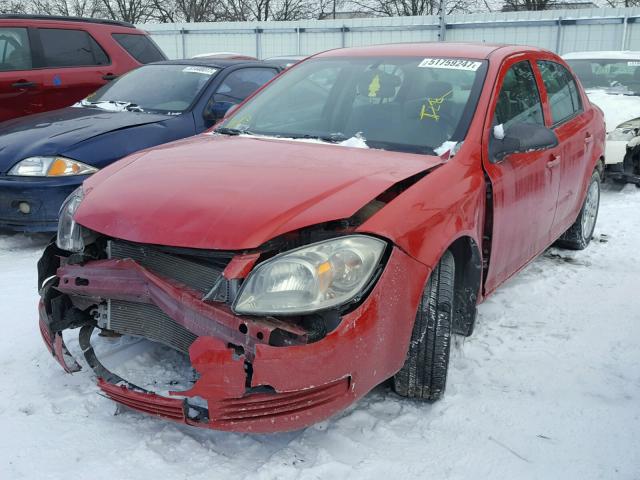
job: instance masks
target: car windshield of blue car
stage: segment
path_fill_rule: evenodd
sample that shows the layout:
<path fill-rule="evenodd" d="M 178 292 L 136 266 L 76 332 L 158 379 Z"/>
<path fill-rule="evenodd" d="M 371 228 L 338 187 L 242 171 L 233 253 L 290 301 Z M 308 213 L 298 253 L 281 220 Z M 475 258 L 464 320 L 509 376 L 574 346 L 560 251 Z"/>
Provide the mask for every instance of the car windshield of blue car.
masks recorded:
<path fill-rule="evenodd" d="M 220 134 L 233 135 L 248 134 L 337 144 L 350 147 L 373 148 L 413 153 L 438 154 L 447 146 L 463 141 L 474 114 L 487 69 L 487 61 L 461 58 L 389 57 L 368 57 L 325 57 L 313 58 L 292 67 L 248 102 L 235 111 L 214 131 Z"/>
<path fill-rule="evenodd" d="M 109 111 L 130 111 L 169 114 L 179 114 L 189 109 L 200 93 L 217 72 L 218 69 L 206 66 L 192 65 L 174 65 L 159 64 L 143 66 L 134 70 L 106 85 L 80 102 L 75 106 L 89 108 L 98 108 Z"/>
<path fill-rule="evenodd" d="M 634 60 L 630 59 L 588 59 L 566 60 L 580 80 L 584 88 L 588 90 L 600 89 L 612 94 L 635 95 L 640 95 L 640 57 Z"/>

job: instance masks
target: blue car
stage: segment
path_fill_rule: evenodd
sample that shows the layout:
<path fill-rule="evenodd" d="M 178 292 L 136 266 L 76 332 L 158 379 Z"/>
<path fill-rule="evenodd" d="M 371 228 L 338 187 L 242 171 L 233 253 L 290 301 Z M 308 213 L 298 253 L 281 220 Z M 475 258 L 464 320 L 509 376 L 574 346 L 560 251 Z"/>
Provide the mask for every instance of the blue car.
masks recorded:
<path fill-rule="evenodd" d="M 143 66 L 117 79 L 71 107 L 12 120 L 0 124 L 0 229 L 15 231 L 36 232 L 54 231 L 57 227 L 58 212 L 63 200 L 91 174 L 133 152 L 197 134 L 211 127 L 232 106 L 239 103 L 261 86 L 279 73 L 280 67 L 255 61 L 200 59 L 159 62 Z"/>

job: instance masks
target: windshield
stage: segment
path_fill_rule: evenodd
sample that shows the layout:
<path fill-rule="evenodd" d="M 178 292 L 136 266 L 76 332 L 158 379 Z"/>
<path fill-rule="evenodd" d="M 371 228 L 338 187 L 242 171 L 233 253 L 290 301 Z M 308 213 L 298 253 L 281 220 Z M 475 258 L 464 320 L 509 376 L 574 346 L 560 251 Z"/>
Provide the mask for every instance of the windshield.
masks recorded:
<path fill-rule="evenodd" d="M 640 95 L 640 57 L 636 60 L 601 59 L 566 60 L 572 68 L 579 78 L 585 89 L 591 89 L 602 88 L 615 91 L 618 93 L 623 93 Z"/>
<path fill-rule="evenodd" d="M 157 113 L 178 114 L 188 109 L 208 82 L 218 72 L 215 68 L 200 66 L 178 65 L 146 65 L 130 72 L 116 80 L 104 86 L 81 102 L 81 106 L 102 108 L 108 110 L 131 110 Z"/>
<path fill-rule="evenodd" d="M 446 142 L 463 140 L 474 112 L 486 71 L 486 62 L 461 59 L 398 57 L 388 58 L 364 57 L 313 58 L 296 66 L 267 87 L 249 102 L 231 115 L 216 131 L 220 133 L 233 134 L 245 133 L 290 138 L 301 138 L 355 145 L 399 151 L 432 154 Z"/>

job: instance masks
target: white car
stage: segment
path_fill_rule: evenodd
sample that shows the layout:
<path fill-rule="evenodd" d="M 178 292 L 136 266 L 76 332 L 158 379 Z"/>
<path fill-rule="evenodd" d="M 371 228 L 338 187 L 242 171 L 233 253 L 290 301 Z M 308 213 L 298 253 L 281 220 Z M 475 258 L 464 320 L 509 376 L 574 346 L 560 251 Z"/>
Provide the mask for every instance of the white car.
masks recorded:
<path fill-rule="evenodd" d="M 640 51 L 600 51 L 572 53 L 563 56 L 580 80 L 590 100 L 604 111 L 607 130 L 607 141 L 605 157 L 608 176 L 615 180 L 627 181 L 640 186 Z"/>

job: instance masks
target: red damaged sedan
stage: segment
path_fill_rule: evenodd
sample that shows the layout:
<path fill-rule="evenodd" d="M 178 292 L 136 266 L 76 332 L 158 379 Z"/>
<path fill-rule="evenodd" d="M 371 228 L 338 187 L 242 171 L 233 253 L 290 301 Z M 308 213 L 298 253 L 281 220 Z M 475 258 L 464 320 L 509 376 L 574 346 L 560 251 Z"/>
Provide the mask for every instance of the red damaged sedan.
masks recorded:
<path fill-rule="evenodd" d="M 63 340 L 78 329 L 77 343 L 105 395 L 130 408 L 196 426 L 235 431 L 268 432 L 298 429 L 332 416 L 390 377 L 398 395 L 433 401 L 444 393 L 452 334 L 471 335 L 478 303 L 553 243 L 572 249 L 585 249 L 592 236 L 598 212 L 605 134 L 603 116 L 589 101 L 565 62 L 550 52 L 525 47 L 460 44 L 401 44 L 336 50 L 317 55 L 294 66 L 234 111 L 212 132 L 132 155 L 92 176 L 62 206 L 57 242 L 48 247 L 39 263 L 41 335 L 52 354 L 68 373 L 80 369 Z M 144 338 L 185 360 L 192 375 L 186 387 L 164 392 L 144 385 L 108 367 L 99 353 L 126 337 Z"/>

